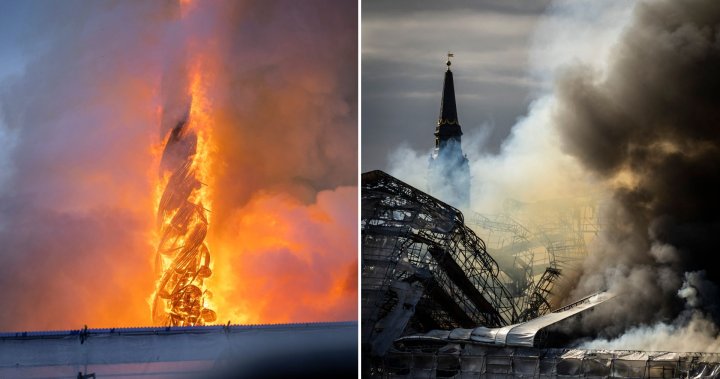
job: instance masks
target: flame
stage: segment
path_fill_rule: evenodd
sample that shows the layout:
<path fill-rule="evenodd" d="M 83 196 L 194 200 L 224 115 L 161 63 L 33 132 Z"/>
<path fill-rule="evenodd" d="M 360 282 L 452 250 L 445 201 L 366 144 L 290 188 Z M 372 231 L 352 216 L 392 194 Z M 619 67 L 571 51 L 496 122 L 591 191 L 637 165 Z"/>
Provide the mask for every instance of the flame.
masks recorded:
<path fill-rule="evenodd" d="M 333 185 L 347 184 L 357 150 L 352 120 L 356 111 L 345 95 L 345 80 L 339 77 L 347 72 L 344 37 L 356 37 L 342 22 L 329 29 L 307 29 L 307 22 L 317 19 L 317 10 L 302 6 L 288 18 L 283 7 L 257 9 L 226 1 L 179 0 L 181 4 L 158 2 L 143 8 L 129 4 L 84 14 L 107 27 L 73 31 L 60 39 L 79 49 L 50 49 L 50 61 L 29 65 L 27 74 L 12 79 L 21 92 L 37 100 L 30 105 L 18 101 L 12 110 L 18 133 L 11 136 L 19 170 L 12 175 L 12 206 L 3 208 L 0 232 L 4 245 L 5 268 L 7 310 L 0 315 L 0 325 L 6 330 L 68 330 L 87 324 L 91 328 L 133 327 L 153 324 L 151 310 L 161 289 L 160 280 L 178 253 L 158 254 L 164 231 L 170 227 L 178 209 L 156 214 L 174 172 L 162 161 L 176 122 L 185 117 L 183 136 L 195 138 L 195 152 L 187 156 L 194 178 L 203 183 L 185 198 L 202 204 L 209 232 L 204 241 L 211 256 L 211 275 L 200 283 L 203 307 L 217 312 L 218 322 L 249 323 L 327 321 L 356 318 L 357 295 L 350 266 L 356 259 L 357 210 L 347 207 L 357 203 L 357 195 L 333 193 Z M 312 202 L 316 184 L 339 197 L 328 204 Z M 159 299 L 157 323 L 170 323 L 166 299 Z M 36 80 L 50 74 L 60 85 L 46 85 Z M 174 236 L 176 245 L 186 244 L 190 235 Z M 331 216 L 328 220 L 312 217 L 316 209 Z M 93 49 L 72 45 L 79 37 Z M 257 10 L 270 22 L 257 24 Z M 338 52 L 331 41 L 344 44 Z M 339 160 L 324 167 L 324 159 Z M 85 58 L 80 61 L 72 57 L 78 52 Z M 308 39 L 307 31 L 320 40 Z"/>
<path fill-rule="evenodd" d="M 206 287 L 205 281 L 212 273 L 209 247 L 205 241 L 210 223 L 210 212 L 212 207 L 210 190 L 211 142 L 211 124 L 202 67 L 198 63 L 191 71 L 189 94 L 191 100 L 186 121 L 182 120 L 166 137 L 160 165 L 160 174 L 155 192 L 157 240 L 156 265 L 158 277 L 151 307 L 152 318 L 155 324 L 176 326 L 199 325 L 215 321 L 216 314 L 211 303 L 212 294 Z"/>
<path fill-rule="evenodd" d="M 340 187 L 333 190 L 320 191 L 314 203 L 306 204 L 287 194 L 258 193 L 245 205 L 223 220 L 223 236 L 213 235 L 214 253 L 219 263 L 210 283 L 217 294 L 219 320 L 240 324 L 304 322 L 353 319 L 357 314 L 357 227 L 357 209 L 353 207 L 358 197 L 357 187 Z"/>
<path fill-rule="evenodd" d="M 209 116 L 209 108 L 205 94 L 206 92 L 203 86 L 201 70 L 199 64 L 193 71 L 190 90 L 191 96 L 191 102 L 189 120 L 189 129 L 195 133 L 197 137 L 197 145 L 195 155 L 192 163 L 191 168 L 196 174 L 197 179 L 203 184 L 197 191 L 193 192 L 190 200 L 199 204 L 203 204 L 209 212 L 212 205 L 209 191 L 211 178 L 210 171 L 211 164 L 210 157 L 210 131 L 211 120 Z M 208 213 L 208 222 L 210 217 Z"/>
<path fill-rule="evenodd" d="M 157 214 L 155 239 L 157 248 L 155 264 L 158 277 L 150 303 L 153 322 L 157 325 L 201 325 L 213 321 L 217 318 L 211 299 L 213 294 L 207 289 L 206 279 L 212 275 L 210 252 L 206 239 L 209 227 L 212 205 L 210 189 L 212 176 L 210 172 L 211 162 L 211 127 L 210 108 L 207 98 L 207 66 L 202 53 L 194 52 L 189 74 L 188 96 L 190 100 L 186 117 L 166 136 L 160 163 L 160 173 L 155 192 L 155 203 Z M 189 0 L 180 0 L 181 19 L 187 19 L 197 3 Z"/>

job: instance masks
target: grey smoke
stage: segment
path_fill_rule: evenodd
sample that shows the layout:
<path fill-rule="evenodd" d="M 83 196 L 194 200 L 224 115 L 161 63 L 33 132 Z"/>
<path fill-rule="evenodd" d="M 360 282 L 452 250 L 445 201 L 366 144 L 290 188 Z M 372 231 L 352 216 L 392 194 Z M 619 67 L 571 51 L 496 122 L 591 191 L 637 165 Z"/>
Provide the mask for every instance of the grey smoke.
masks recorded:
<path fill-rule="evenodd" d="M 555 118 L 564 150 L 611 187 L 614 201 L 607 218 L 611 220 L 579 278 L 574 296 L 605 286 L 620 294 L 619 303 L 609 314 L 601 312 L 588 320 L 588 325 L 612 318 L 612 326 L 601 334 L 612 338 L 631 326 L 676 320 L 688 306 L 718 322 L 718 300 L 715 294 L 720 275 L 720 268 L 714 264 L 720 227 L 720 169 L 720 69 L 720 2 L 705 0 L 674 0 L 670 1 L 642 1 L 635 5 L 632 18 L 613 48 L 605 71 L 599 71 L 588 65 L 577 64 L 567 68 L 558 79 L 556 88 L 557 104 Z"/>

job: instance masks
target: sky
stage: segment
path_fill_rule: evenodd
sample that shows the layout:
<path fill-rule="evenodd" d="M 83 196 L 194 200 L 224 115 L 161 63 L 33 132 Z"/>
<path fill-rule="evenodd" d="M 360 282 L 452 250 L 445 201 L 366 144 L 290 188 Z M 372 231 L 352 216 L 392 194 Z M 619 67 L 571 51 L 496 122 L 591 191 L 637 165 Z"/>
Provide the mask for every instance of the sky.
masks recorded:
<path fill-rule="evenodd" d="M 495 0 L 440 2 L 423 1 L 362 1 L 362 172 L 377 169 L 388 170 L 390 153 L 402 143 L 415 150 L 430 151 L 434 143 L 433 135 L 439 112 L 446 56 L 449 51 L 454 54 L 452 69 L 454 74 L 459 120 L 465 134 L 482 135 L 483 142 L 476 148 L 489 153 L 497 153 L 518 118 L 525 115 L 529 104 L 541 89 L 543 83 L 530 72 L 530 47 L 535 29 L 549 1 L 503 1 Z"/>
<path fill-rule="evenodd" d="M 204 108 L 200 120 L 208 134 L 211 205 L 208 237 L 213 274 L 207 281 L 219 322 L 240 324 L 352 320 L 357 317 L 357 5 L 327 1 L 266 1 L 168 2 L 0 1 L 0 145 L 0 251 L 0 301 L 5 310 L 0 315 L 0 331 L 37 330 L 151 325 L 149 300 L 155 288 L 155 203 L 159 182 L 159 155 L 168 132 L 181 116 L 193 73 Z"/>

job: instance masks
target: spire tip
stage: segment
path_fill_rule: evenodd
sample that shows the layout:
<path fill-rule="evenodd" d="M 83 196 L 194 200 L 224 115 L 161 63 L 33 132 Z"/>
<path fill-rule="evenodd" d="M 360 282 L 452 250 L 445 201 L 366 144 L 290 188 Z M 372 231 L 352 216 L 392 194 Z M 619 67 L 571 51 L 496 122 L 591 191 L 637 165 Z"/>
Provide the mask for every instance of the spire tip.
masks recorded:
<path fill-rule="evenodd" d="M 451 61 L 450 58 L 455 56 L 454 55 L 454 54 L 450 52 L 448 52 L 447 57 L 446 65 L 448 66 L 448 70 L 449 70 L 451 65 Z"/>

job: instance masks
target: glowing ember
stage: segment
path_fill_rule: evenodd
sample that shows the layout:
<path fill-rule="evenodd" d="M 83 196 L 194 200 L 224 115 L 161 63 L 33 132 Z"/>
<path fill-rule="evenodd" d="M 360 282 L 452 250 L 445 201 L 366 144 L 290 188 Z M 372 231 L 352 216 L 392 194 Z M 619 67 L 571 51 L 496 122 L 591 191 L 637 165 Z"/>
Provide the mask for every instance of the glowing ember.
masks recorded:
<path fill-rule="evenodd" d="M 200 325 L 215 321 L 216 315 L 209 305 L 211 294 L 204 286 L 204 280 L 211 275 L 210 252 L 205 241 L 208 230 L 210 205 L 208 189 L 209 151 L 209 134 L 207 110 L 202 98 L 201 77 L 197 69 L 190 87 L 191 105 L 188 113 L 168 135 L 160 164 L 160 180 L 157 191 L 161 194 L 157 208 L 157 229 L 159 236 L 156 257 L 156 265 L 160 278 L 157 282 L 152 307 L 153 322 L 157 325 L 184 326 Z"/>

